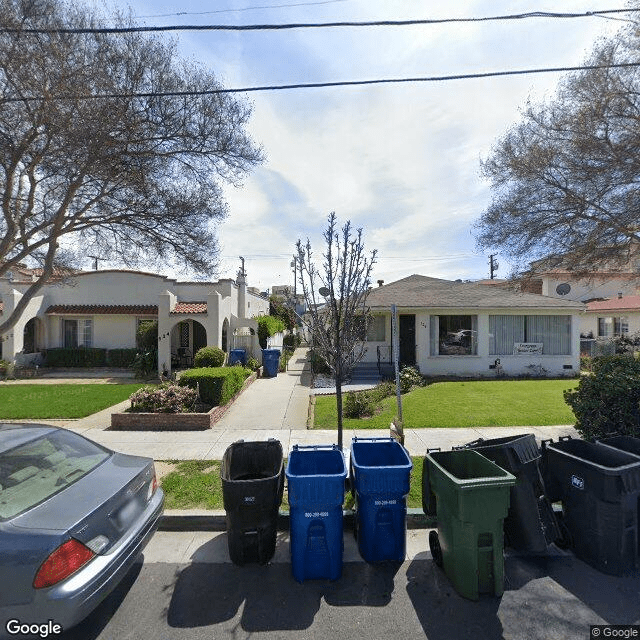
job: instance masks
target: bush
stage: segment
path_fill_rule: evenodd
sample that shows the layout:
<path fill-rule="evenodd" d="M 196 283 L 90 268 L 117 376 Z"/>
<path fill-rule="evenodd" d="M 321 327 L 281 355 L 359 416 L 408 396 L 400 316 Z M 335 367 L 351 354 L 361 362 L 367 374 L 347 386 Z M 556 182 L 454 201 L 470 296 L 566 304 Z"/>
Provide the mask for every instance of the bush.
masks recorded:
<path fill-rule="evenodd" d="M 139 324 L 136 335 L 136 344 L 141 351 L 150 351 L 157 350 L 158 346 L 158 320 L 142 320 Z"/>
<path fill-rule="evenodd" d="M 153 351 L 142 352 L 138 352 L 135 357 L 132 366 L 133 371 L 136 378 L 146 378 L 156 373 L 157 369 L 157 350 L 151 350 Z"/>
<path fill-rule="evenodd" d="M 312 350 L 310 354 L 310 358 L 312 370 L 315 374 L 320 374 L 329 375 L 332 373 L 330 368 L 324 359 L 316 350 Z"/>
<path fill-rule="evenodd" d="M 260 367 L 260 364 L 257 359 L 253 358 L 254 357 L 249 357 L 247 361 L 247 368 L 253 371 L 257 371 Z"/>
<path fill-rule="evenodd" d="M 283 341 L 283 346 L 288 347 L 294 349 L 301 345 L 302 339 L 300 335 L 296 333 L 297 334 L 288 334 L 284 336 Z"/>
<path fill-rule="evenodd" d="M 217 347 L 203 347 L 196 352 L 194 359 L 194 365 L 196 368 L 209 367 L 222 367 L 224 364 L 226 356 L 225 352 L 221 349 Z"/>
<path fill-rule="evenodd" d="M 420 386 L 424 386 L 424 378 L 416 367 L 406 366 L 400 372 L 400 381 L 401 393 L 408 393 L 413 387 Z"/>
<path fill-rule="evenodd" d="M 108 349 L 106 356 L 107 365 L 112 367 L 127 368 L 133 366 L 137 353 L 136 348 L 124 349 Z"/>
<path fill-rule="evenodd" d="M 576 417 L 576 428 L 585 440 L 594 440 L 612 434 L 640 436 L 640 361 L 628 355 L 618 355 L 593 359 L 593 375 L 581 376 L 577 389 L 564 391 L 565 401 L 570 405 Z"/>
<path fill-rule="evenodd" d="M 355 392 L 351 391 L 346 394 L 343 410 L 344 417 L 349 418 L 360 418 L 374 414 L 374 402 L 367 391 Z"/>
<path fill-rule="evenodd" d="M 247 368 L 234 366 L 213 368 L 208 367 L 186 370 L 180 377 L 178 384 L 182 386 L 187 386 L 193 388 L 199 387 L 200 397 L 204 403 L 214 406 L 226 405 L 232 397 L 241 389 L 246 378 L 251 374 Z"/>
<path fill-rule="evenodd" d="M 55 348 L 47 349 L 44 356 L 44 365 L 50 367 L 92 367 L 105 366 L 107 350 L 98 348 L 80 347 L 76 348 Z"/>
<path fill-rule="evenodd" d="M 130 412 L 171 413 L 183 413 L 193 411 L 198 398 L 197 390 L 186 387 L 182 387 L 172 383 L 165 383 L 158 386 L 146 386 L 130 395 L 131 405 Z"/>
<path fill-rule="evenodd" d="M 272 316 L 260 316 L 256 318 L 258 325 L 258 335 L 261 348 L 266 349 L 267 347 L 267 338 L 285 330 L 285 325 L 280 318 Z"/>
<path fill-rule="evenodd" d="M 290 359 L 294 352 L 292 349 L 286 348 L 282 350 L 279 360 L 279 372 L 286 372 L 288 363 Z"/>
<path fill-rule="evenodd" d="M 381 382 L 372 389 L 367 392 L 371 398 L 375 403 L 380 402 L 386 398 L 391 397 L 396 395 L 396 388 L 395 383 L 389 381 L 385 382 Z"/>

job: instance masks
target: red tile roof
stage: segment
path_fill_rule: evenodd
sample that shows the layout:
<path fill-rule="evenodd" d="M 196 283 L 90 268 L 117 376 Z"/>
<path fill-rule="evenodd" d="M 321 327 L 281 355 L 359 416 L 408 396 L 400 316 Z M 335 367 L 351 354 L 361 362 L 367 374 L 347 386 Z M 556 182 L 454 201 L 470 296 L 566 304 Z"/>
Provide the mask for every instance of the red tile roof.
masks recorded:
<path fill-rule="evenodd" d="M 175 308 L 170 314 L 202 314 L 207 313 L 207 302 L 178 302 Z"/>
<path fill-rule="evenodd" d="M 157 316 L 158 312 L 158 305 L 85 305 L 77 304 L 63 305 L 59 304 L 49 306 L 45 313 L 59 315 L 111 315 L 115 314 L 120 315 L 148 315 Z"/>
<path fill-rule="evenodd" d="M 640 311 L 640 295 L 631 295 L 604 300 L 600 300 L 587 303 L 587 311 L 623 310 L 636 310 Z"/>

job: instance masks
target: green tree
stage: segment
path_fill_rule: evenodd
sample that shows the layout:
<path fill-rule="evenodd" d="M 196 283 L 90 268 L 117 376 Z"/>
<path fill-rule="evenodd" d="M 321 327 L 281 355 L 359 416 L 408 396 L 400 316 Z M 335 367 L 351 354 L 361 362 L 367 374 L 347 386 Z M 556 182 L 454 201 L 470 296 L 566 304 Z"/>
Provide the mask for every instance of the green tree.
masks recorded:
<path fill-rule="evenodd" d="M 177 58 L 175 43 L 140 33 L 73 32 L 105 26 L 105 21 L 83 7 L 58 0 L 2 0 L 0 10 L 0 276 L 24 260 L 43 269 L 13 311 L 1 320 L 0 335 L 13 326 L 32 297 L 62 264 L 75 265 L 88 255 L 109 256 L 131 266 L 156 259 L 209 275 L 217 269 L 218 245 L 213 224 L 225 218 L 227 209 L 220 183 L 237 183 L 263 156 L 244 130 L 252 109 L 231 94 L 210 92 L 223 88 L 211 72 Z M 110 21 L 118 26 L 132 26 L 131 21 L 115 14 Z M 180 95 L 201 90 L 209 93 Z"/>

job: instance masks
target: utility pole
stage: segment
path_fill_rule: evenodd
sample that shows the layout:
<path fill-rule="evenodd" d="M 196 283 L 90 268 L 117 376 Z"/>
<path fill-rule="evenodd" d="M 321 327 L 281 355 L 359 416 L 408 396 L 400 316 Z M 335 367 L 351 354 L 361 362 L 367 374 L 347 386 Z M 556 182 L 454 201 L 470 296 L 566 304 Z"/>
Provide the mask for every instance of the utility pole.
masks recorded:
<path fill-rule="evenodd" d="M 491 254 L 489 257 L 490 275 L 490 279 L 494 280 L 494 274 L 497 270 L 499 268 L 499 264 L 495 259 L 495 258 L 497 254 Z"/>
<path fill-rule="evenodd" d="M 292 261 L 289 265 L 293 268 L 294 278 L 294 299 L 296 298 L 297 294 L 297 257 L 295 254 Z"/>
<path fill-rule="evenodd" d="M 87 257 L 94 259 L 94 270 L 98 271 L 98 261 L 100 260 L 104 260 L 100 257 L 91 255 Z"/>

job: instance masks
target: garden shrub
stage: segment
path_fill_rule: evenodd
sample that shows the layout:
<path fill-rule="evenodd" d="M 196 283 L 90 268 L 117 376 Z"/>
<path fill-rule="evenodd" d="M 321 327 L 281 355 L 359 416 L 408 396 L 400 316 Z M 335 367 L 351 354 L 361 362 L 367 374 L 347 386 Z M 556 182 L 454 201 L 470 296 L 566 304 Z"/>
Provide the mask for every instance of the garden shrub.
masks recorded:
<path fill-rule="evenodd" d="M 267 347 L 267 339 L 272 336 L 280 332 L 282 332 L 286 329 L 284 322 L 280 319 L 276 317 L 268 315 L 269 316 L 260 316 L 256 318 L 258 325 L 258 335 L 261 348 L 266 349 Z"/>
<path fill-rule="evenodd" d="M 131 405 L 129 412 L 168 413 L 179 413 L 192 412 L 198 399 L 198 395 L 196 390 L 188 387 L 179 386 L 173 383 L 164 383 L 158 386 L 146 386 L 133 393 L 130 397 Z"/>
<path fill-rule="evenodd" d="M 255 371 L 259 369 L 260 368 L 260 364 L 257 359 L 253 358 L 254 357 L 249 357 L 247 361 L 247 368 L 253 371 Z"/>
<path fill-rule="evenodd" d="M 413 387 L 420 386 L 424 386 L 424 378 L 416 367 L 406 366 L 400 372 L 400 381 L 401 393 L 408 393 Z"/>
<path fill-rule="evenodd" d="M 283 341 L 283 346 L 288 347 L 294 349 L 301 345 L 302 339 L 300 335 L 296 333 L 297 334 L 288 334 L 284 336 Z"/>
<path fill-rule="evenodd" d="M 44 365 L 50 367 L 92 367 L 105 366 L 107 349 L 84 347 L 78 347 L 76 348 L 55 348 L 47 349 L 44 356 Z"/>
<path fill-rule="evenodd" d="M 106 355 L 106 361 L 108 366 L 122 368 L 127 368 L 132 366 L 135 360 L 138 351 L 135 348 L 109 349 Z"/>
<path fill-rule="evenodd" d="M 157 370 L 157 350 L 151 350 L 153 351 L 138 352 L 135 357 L 132 366 L 133 371 L 136 378 L 145 378 L 155 374 Z"/>
<path fill-rule="evenodd" d="M 251 374 L 247 368 L 234 366 L 213 368 L 209 367 L 190 369 L 184 372 L 180 377 L 178 384 L 182 386 L 187 386 L 193 388 L 199 387 L 201 401 L 205 403 L 214 406 L 226 405 L 232 397 L 241 389 L 246 378 Z"/>
<path fill-rule="evenodd" d="M 322 374 L 329 375 L 332 373 L 330 368 L 322 356 L 315 350 L 310 351 L 310 358 L 312 370 L 315 374 Z"/>
<path fill-rule="evenodd" d="M 373 414 L 375 408 L 374 403 L 369 393 L 365 391 L 357 392 L 351 391 L 346 394 L 343 410 L 344 417 L 349 418 L 361 418 L 365 416 L 369 416 Z"/>
<path fill-rule="evenodd" d="M 226 354 L 223 350 L 217 347 L 209 347 L 204 347 L 198 350 L 194 358 L 194 365 L 196 368 L 209 367 L 221 367 L 224 365 Z"/>
<path fill-rule="evenodd" d="M 396 395 L 396 388 L 395 383 L 389 381 L 381 382 L 372 389 L 367 392 L 371 398 L 375 402 L 380 402 L 386 398 L 391 397 Z"/>
<path fill-rule="evenodd" d="M 564 392 L 565 401 L 570 405 L 576 417 L 576 428 L 585 440 L 593 440 L 604 437 L 609 434 L 640 436 L 640 361 L 628 354 L 593 358 L 593 374 L 581 376 L 578 386 L 575 390 L 568 390 Z"/>

